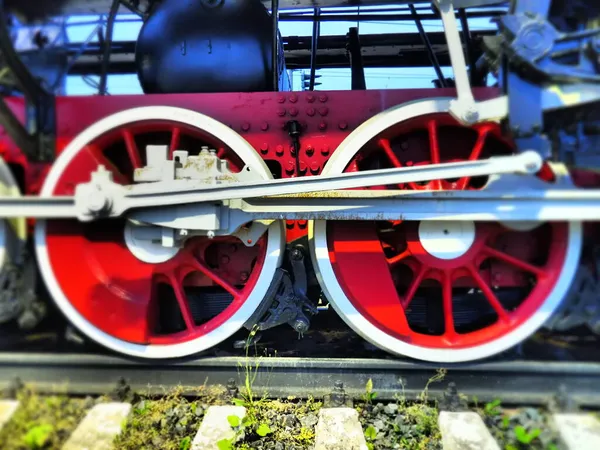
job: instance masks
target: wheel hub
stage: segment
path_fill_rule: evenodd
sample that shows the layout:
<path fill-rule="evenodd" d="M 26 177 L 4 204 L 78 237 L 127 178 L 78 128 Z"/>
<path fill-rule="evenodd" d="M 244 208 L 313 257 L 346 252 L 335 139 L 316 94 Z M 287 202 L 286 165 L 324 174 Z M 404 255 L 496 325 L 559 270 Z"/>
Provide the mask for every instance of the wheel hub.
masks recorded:
<path fill-rule="evenodd" d="M 445 260 L 455 259 L 465 254 L 471 247 L 475 239 L 475 224 L 471 221 L 464 221 L 460 222 L 456 221 L 423 221 L 419 223 L 418 234 L 420 242 L 424 249 L 431 255 L 437 258 Z"/>
<path fill-rule="evenodd" d="M 143 236 L 145 231 L 153 231 L 148 227 L 137 225 L 128 220 L 124 228 L 124 240 L 127 247 L 132 254 L 140 261 L 153 264 L 166 262 L 173 258 L 178 252 L 180 248 L 174 247 L 169 247 L 163 246 L 161 242 L 157 242 L 151 239 L 150 236 Z"/>

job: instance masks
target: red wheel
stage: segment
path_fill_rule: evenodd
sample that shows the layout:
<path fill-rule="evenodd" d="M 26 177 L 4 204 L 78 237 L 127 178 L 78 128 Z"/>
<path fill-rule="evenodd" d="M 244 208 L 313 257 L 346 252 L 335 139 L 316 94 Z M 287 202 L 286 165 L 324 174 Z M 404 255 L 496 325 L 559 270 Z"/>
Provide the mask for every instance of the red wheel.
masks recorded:
<path fill-rule="evenodd" d="M 272 226 L 253 247 L 248 247 L 234 236 L 190 238 L 181 249 L 164 247 L 159 244 L 141 245 L 136 241 L 127 218 L 84 223 L 73 220 L 39 222 L 36 228 L 36 244 L 42 274 L 55 301 L 68 318 L 89 337 L 121 353 L 149 358 L 181 357 L 207 349 L 233 334 L 246 322 L 261 302 L 280 260 L 283 233 L 280 224 Z M 112 172 L 115 180 L 123 184 L 132 183 L 134 170 L 145 165 L 144 144 L 167 144 L 173 149 L 199 149 L 205 145 L 218 150 L 218 157 L 228 160 L 231 171 L 240 171 L 246 164 L 266 178 L 271 175 L 253 148 L 227 127 L 203 115 L 178 108 L 150 107 L 125 111 L 106 118 L 84 131 L 59 156 L 42 189 L 42 195 L 70 195 L 78 183 L 89 181 L 91 172 L 101 163 Z"/>
<path fill-rule="evenodd" d="M 512 223 L 428 221 L 417 222 L 401 221 L 383 222 L 317 221 L 313 226 L 312 236 L 313 248 L 320 281 L 332 304 L 348 324 L 366 339 L 391 352 L 431 361 L 450 362 L 478 359 L 497 353 L 519 342 L 537 329 L 560 303 L 570 284 L 580 252 L 581 228 L 579 223 Z M 512 152 L 511 146 L 503 140 L 496 124 L 485 124 L 470 128 L 463 127 L 446 114 L 435 114 L 437 103 L 432 101 L 426 115 L 411 119 L 407 117 L 395 125 L 384 126 L 367 139 L 358 128 L 339 148 L 340 153 L 323 172 L 332 173 L 478 159 Z M 400 189 L 484 189 L 487 177 L 477 177 L 403 184 Z M 405 106 L 384 114 L 410 115 Z"/>

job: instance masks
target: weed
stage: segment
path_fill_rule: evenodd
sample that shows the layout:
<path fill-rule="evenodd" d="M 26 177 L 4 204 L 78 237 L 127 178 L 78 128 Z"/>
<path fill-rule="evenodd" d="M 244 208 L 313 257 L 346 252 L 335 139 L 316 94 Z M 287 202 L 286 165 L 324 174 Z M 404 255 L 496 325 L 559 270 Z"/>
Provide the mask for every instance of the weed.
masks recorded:
<path fill-rule="evenodd" d="M 369 379 L 366 384 L 365 388 L 365 392 L 363 395 L 363 399 L 364 401 L 367 405 L 371 405 L 373 400 L 377 397 L 377 392 L 373 392 L 373 384 L 372 379 Z"/>
<path fill-rule="evenodd" d="M 96 401 L 92 399 L 73 399 L 63 395 L 43 396 L 37 394 L 33 388 L 26 386 L 16 393 L 19 401 L 19 407 L 10 420 L 0 431 L 0 447 L 4 450 L 35 450 L 45 448 L 60 448 Z"/>

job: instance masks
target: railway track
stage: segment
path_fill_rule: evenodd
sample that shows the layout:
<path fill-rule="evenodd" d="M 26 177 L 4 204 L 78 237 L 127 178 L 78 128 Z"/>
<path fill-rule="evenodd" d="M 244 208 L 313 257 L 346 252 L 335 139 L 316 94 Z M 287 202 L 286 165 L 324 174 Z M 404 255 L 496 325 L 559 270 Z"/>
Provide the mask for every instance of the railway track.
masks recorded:
<path fill-rule="evenodd" d="M 381 449 L 414 447 L 388 447 L 398 433 L 416 433 L 422 425 L 410 422 L 414 404 L 433 416 L 438 426 L 431 433 L 431 449 L 499 449 L 521 423 L 540 422 L 527 432 L 541 426 L 551 446 L 523 446 L 514 448 L 550 448 L 583 450 L 581 438 L 600 429 L 592 410 L 600 410 L 600 393 L 597 388 L 600 377 L 600 363 L 564 361 L 498 361 L 446 366 L 378 358 L 221 357 L 206 357 L 198 360 L 161 364 L 153 364 L 100 354 L 59 354 L 2 352 L 0 356 L 0 387 L 11 390 L 16 380 L 35 389 L 37 395 L 65 395 L 76 398 L 99 398 L 109 393 L 126 401 L 93 403 L 80 418 L 69 439 L 56 448 L 74 449 L 91 439 L 98 439 L 98 444 L 89 448 L 130 448 L 133 423 L 139 427 L 150 402 L 160 402 L 166 393 L 178 389 L 181 398 L 172 409 L 180 412 L 184 407 L 189 417 L 192 403 L 197 402 L 199 388 L 223 393 L 223 397 L 211 405 L 202 403 L 202 414 L 194 418 L 193 433 L 184 438 L 180 426 L 177 439 L 188 439 L 182 448 L 205 449 L 226 447 L 216 446 L 216 438 L 234 440 L 243 425 L 231 425 L 233 415 L 243 417 L 271 417 L 268 422 L 275 433 L 284 433 L 286 428 L 272 428 L 276 416 L 285 422 L 294 416 L 300 431 L 306 414 L 312 417 L 310 438 L 305 445 L 294 446 L 291 439 L 284 448 L 310 449 L 359 448 Z M 0 409 L 14 414 L 20 403 L 8 399 Z M 275 448 L 264 435 L 260 444 L 232 448 Z M 281 412 L 285 401 L 293 398 L 294 405 L 288 412 Z M 177 414 L 160 410 L 157 420 Z M 393 426 L 399 420 L 407 420 L 405 428 Z M 579 441 L 569 434 L 569 430 L 578 430 Z M 245 432 L 256 435 L 257 423 Z M 254 400 L 248 401 L 248 379 Z M 144 392 L 146 400 L 130 393 Z M 245 398 L 243 404 L 232 402 L 234 398 Z M 125 429 L 125 437 L 111 442 Z M 512 423 L 510 430 L 503 429 L 502 423 Z M 263 411 L 270 408 L 276 411 L 270 416 Z"/>
<path fill-rule="evenodd" d="M 42 392 L 66 391 L 78 395 L 93 395 L 104 394 L 120 383 L 125 383 L 135 390 L 148 389 L 158 392 L 178 386 L 196 387 L 201 385 L 241 387 L 248 373 L 252 375 L 254 392 L 273 398 L 293 396 L 298 398 L 323 397 L 335 391 L 342 392 L 349 398 L 360 398 L 370 378 L 380 400 L 392 400 L 399 391 L 404 391 L 407 397 L 414 398 L 419 395 L 429 379 L 442 367 L 428 364 L 373 358 L 272 358 L 210 357 L 194 361 L 165 364 L 150 364 L 107 355 L 79 354 L 0 353 L 0 386 L 6 388 L 18 378 L 21 382 L 34 384 Z M 446 366 L 445 382 L 429 387 L 431 397 L 441 396 L 449 383 L 454 383 L 463 394 L 488 401 L 501 397 L 505 403 L 519 404 L 546 405 L 554 396 L 567 394 L 572 401 L 583 407 L 600 409 L 600 391 L 597 386 L 600 379 L 600 363 L 586 362 L 528 361 L 486 362 L 482 363 Z"/>

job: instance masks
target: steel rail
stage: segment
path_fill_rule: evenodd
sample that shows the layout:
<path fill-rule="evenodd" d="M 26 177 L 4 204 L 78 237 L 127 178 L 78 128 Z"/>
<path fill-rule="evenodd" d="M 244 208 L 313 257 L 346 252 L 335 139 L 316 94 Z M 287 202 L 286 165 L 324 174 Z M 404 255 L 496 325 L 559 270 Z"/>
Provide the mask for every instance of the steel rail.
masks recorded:
<path fill-rule="evenodd" d="M 273 397 L 322 397 L 331 393 L 336 382 L 342 382 L 346 394 L 352 398 L 360 398 L 369 379 L 373 380 L 373 389 L 381 400 L 390 400 L 401 394 L 413 399 L 422 392 L 428 381 L 440 367 L 432 364 L 383 359 L 267 357 L 259 358 L 231 357 L 208 357 L 189 362 L 155 363 L 139 362 L 112 356 L 85 354 L 0 353 L 0 387 L 7 388 L 18 378 L 21 382 L 34 384 L 41 393 L 64 392 L 74 395 L 90 395 L 107 393 L 123 381 L 133 389 L 160 394 L 166 388 L 226 385 L 231 378 L 237 386 L 243 386 L 247 370 L 254 379 L 252 389 L 255 394 Z M 484 401 L 501 398 L 505 404 L 545 405 L 555 396 L 567 393 L 572 401 L 582 407 L 600 407 L 600 363 L 536 361 L 499 361 L 446 366 L 447 372 L 442 382 L 429 384 L 428 394 L 431 398 L 440 397 L 450 381 L 454 382 L 461 394 Z"/>

